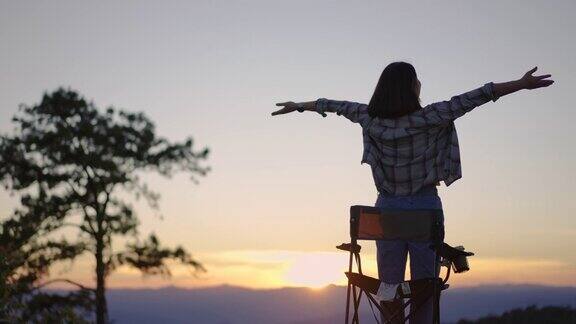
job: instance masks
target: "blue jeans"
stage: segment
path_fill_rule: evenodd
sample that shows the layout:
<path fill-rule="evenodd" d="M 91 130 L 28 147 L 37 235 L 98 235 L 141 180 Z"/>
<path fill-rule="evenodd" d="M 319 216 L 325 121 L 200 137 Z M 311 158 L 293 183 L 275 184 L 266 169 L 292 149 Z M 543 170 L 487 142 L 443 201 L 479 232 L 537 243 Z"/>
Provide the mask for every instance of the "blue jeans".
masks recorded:
<path fill-rule="evenodd" d="M 439 276 L 440 266 L 436 261 L 436 254 L 429 246 L 431 242 L 421 242 L 398 240 L 376 240 L 377 254 L 377 262 L 379 279 L 388 283 L 399 283 L 404 281 L 404 275 L 406 267 L 407 254 L 410 253 L 410 271 L 412 280 Z M 442 209 L 442 203 L 435 187 L 429 187 L 413 195 L 405 196 L 393 196 L 385 194 L 380 194 L 376 202 L 375 206 L 380 208 L 403 209 Z M 416 312 L 410 323 L 431 323 L 433 315 L 433 304 L 430 298 Z M 441 236 L 444 237 L 444 230 L 442 226 Z M 442 218 L 442 224 L 445 222 Z"/>

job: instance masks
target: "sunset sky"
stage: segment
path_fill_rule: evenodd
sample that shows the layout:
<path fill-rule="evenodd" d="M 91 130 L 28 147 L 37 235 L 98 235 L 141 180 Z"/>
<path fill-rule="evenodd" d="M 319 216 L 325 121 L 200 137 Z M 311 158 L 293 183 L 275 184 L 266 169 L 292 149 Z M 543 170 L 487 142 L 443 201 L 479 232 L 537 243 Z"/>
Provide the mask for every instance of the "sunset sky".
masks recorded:
<path fill-rule="evenodd" d="M 211 172 L 196 185 L 185 174 L 166 179 L 153 175 L 146 176 L 149 185 L 160 193 L 162 220 L 142 202 L 134 202 L 142 221 L 142 235 L 154 231 L 167 246 L 184 245 L 209 271 L 194 278 L 186 269 L 175 266 L 173 279 L 143 278 L 135 271 L 122 268 L 110 277 L 109 287 L 207 286 L 227 284 L 258 288 L 293 286 L 320 287 L 329 283 L 343 284 L 347 256 L 333 248 L 348 239 L 349 205 L 373 205 L 377 198 L 369 167 L 361 164 L 362 143 L 360 126 L 333 114 L 325 118 L 313 113 L 270 117 L 276 102 L 314 100 L 322 97 L 368 103 L 383 67 L 396 60 L 413 64 L 422 83 L 421 98 L 423 106 L 477 88 L 488 82 L 502 82 L 518 79 L 533 66 L 538 66 L 537 75 L 551 73 L 555 83 L 548 88 L 522 91 L 485 104 L 456 121 L 460 143 L 463 178 L 440 190 L 446 219 L 446 241 L 477 253 L 470 260 L 472 271 L 450 279 L 456 287 L 492 283 L 529 283 L 576 286 L 576 203 L 576 150 L 574 94 L 576 82 L 575 1 L 434 1 L 408 2 L 372 1 L 124 1 L 79 2 L 75 1 L 0 1 L 0 133 L 12 130 L 10 119 L 20 103 L 37 104 L 43 92 L 69 85 L 103 108 L 110 105 L 132 111 L 144 111 L 156 124 L 158 133 L 174 141 L 193 135 L 198 147 L 209 146 Z M 92 259 L 87 257 L 54 273 L 92 283 Z M 375 276 L 376 270 L 374 241 L 361 242 L 366 269 Z M 0 206 L 5 218 L 16 205 L 17 197 L 0 191 Z"/>

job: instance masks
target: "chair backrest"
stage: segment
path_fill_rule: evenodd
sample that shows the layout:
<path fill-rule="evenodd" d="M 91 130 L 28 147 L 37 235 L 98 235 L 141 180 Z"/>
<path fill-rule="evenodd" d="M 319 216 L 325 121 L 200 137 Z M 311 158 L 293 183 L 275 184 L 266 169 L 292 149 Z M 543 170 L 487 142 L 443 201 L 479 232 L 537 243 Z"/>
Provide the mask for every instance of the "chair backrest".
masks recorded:
<path fill-rule="evenodd" d="M 396 240 L 433 241 L 437 240 L 443 211 L 439 209 L 416 209 L 412 210 L 386 209 L 368 206 L 357 206 L 351 206 L 350 213 L 350 235 L 353 240 Z"/>

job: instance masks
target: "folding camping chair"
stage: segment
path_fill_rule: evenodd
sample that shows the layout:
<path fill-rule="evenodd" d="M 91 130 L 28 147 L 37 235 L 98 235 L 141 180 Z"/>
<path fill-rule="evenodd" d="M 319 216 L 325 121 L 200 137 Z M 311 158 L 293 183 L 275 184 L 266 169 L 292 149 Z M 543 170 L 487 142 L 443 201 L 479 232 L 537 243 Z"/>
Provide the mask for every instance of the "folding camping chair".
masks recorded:
<path fill-rule="evenodd" d="M 449 278 L 451 268 L 457 273 L 469 270 L 466 257 L 474 254 L 470 252 L 465 252 L 463 247 L 454 248 L 443 242 L 443 234 L 441 230 L 441 222 L 442 210 L 428 209 L 405 210 L 387 209 L 365 206 L 352 206 L 350 210 L 350 232 L 351 242 L 342 244 L 336 248 L 349 252 L 349 268 L 345 275 L 348 277 L 345 324 L 349 324 L 351 295 L 353 304 L 352 324 L 359 324 L 359 308 L 362 292 L 366 295 L 373 313 L 374 309 L 372 305 L 376 306 L 384 323 L 391 323 L 404 322 L 413 316 L 416 310 L 432 297 L 434 310 L 433 323 L 440 324 L 440 312 L 439 303 L 441 291 L 448 288 L 447 282 Z M 448 268 L 444 279 L 440 278 L 440 274 L 436 277 L 414 280 L 410 280 L 395 284 L 389 284 L 362 274 L 360 254 L 361 246 L 357 244 L 357 240 L 407 240 L 424 242 L 429 241 L 433 243 L 429 246 L 436 251 L 436 262 Z M 395 302 L 401 306 L 391 313 L 376 301 L 376 297 L 382 302 Z M 353 258 L 355 261 L 358 272 L 353 273 Z M 405 310 L 410 305 L 410 313 L 405 317 Z M 377 324 L 381 322 L 373 314 Z"/>

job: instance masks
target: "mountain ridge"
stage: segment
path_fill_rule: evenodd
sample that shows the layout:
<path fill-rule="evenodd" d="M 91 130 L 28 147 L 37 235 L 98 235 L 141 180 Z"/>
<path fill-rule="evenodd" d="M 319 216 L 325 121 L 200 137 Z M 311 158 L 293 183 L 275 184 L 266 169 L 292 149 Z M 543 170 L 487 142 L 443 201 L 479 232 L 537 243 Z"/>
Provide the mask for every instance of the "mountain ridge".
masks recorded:
<path fill-rule="evenodd" d="M 118 323 L 162 323 L 236 324 L 251 323 L 305 324 L 343 323 L 346 292 L 346 286 L 330 285 L 321 289 L 290 287 L 263 289 L 257 289 L 224 284 L 208 287 L 188 288 L 171 285 L 155 288 L 112 288 L 107 293 L 111 318 Z M 461 319 L 475 319 L 492 314 L 500 314 L 508 310 L 533 305 L 544 306 L 551 305 L 576 307 L 576 287 L 566 286 L 552 286 L 532 284 L 497 284 L 462 287 L 451 287 L 443 293 L 441 302 L 443 323 L 453 323 Z M 370 322 L 374 321 L 364 297 L 361 309 L 361 317 Z"/>

